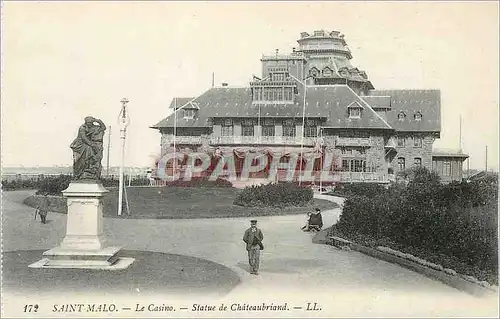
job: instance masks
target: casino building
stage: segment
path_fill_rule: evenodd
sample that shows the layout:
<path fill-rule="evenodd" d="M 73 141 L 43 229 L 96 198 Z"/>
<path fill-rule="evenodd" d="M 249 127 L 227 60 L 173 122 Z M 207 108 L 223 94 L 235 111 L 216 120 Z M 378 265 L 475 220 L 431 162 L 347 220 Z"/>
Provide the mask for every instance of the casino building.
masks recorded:
<path fill-rule="evenodd" d="M 468 155 L 453 151 L 433 155 L 433 142 L 441 136 L 440 90 L 377 90 L 369 79 L 367 73 L 351 64 L 352 56 L 343 34 L 337 31 L 328 32 L 321 30 L 312 33 L 302 32 L 298 41 L 298 47 L 288 54 L 263 55 L 261 59 L 262 65 L 262 77 L 256 77 L 245 87 L 233 87 L 223 84 L 219 87 L 213 87 L 195 97 L 176 97 L 169 106 L 175 112 L 151 127 L 158 130 L 161 135 L 161 155 L 174 151 L 184 154 L 195 151 L 202 151 L 213 155 L 214 164 L 221 156 L 233 158 L 238 169 L 247 154 L 257 152 L 270 156 L 279 156 L 284 161 L 294 155 L 298 156 L 299 168 L 302 156 L 315 158 L 315 169 L 325 164 L 320 161 L 330 160 L 323 154 L 334 154 L 331 165 L 338 182 L 369 182 L 386 183 L 395 178 L 395 173 L 414 166 L 423 166 L 437 171 L 449 181 L 462 178 L 462 164 Z"/>

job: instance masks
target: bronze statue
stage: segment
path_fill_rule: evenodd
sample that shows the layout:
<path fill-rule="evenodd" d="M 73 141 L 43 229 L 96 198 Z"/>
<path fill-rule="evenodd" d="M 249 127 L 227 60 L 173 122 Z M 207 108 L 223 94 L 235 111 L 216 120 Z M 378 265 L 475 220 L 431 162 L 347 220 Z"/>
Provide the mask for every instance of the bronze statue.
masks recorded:
<path fill-rule="evenodd" d="M 73 178 L 76 180 L 86 179 L 95 180 L 99 180 L 101 176 L 102 166 L 101 161 L 103 157 L 103 138 L 106 127 L 101 120 L 89 116 L 85 118 L 85 123 L 79 127 L 77 138 L 71 143 L 70 147 L 73 151 Z"/>

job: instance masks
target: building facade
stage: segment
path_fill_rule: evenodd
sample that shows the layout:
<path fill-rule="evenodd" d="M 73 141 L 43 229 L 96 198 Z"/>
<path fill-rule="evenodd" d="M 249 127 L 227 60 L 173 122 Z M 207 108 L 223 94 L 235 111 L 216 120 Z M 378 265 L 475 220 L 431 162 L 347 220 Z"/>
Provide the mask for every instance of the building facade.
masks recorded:
<path fill-rule="evenodd" d="M 211 88 L 197 97 L 175 98 L 169 107 L 175 112 L 152 127 L 161 133 L 161 156 L 169 152 L 183 152 L 200 151 L 233 155 L 238 165 L 247 153 L 258 151 L 285 158 L 297 154 L 301 156 L 311 155 L 318 161 L 330 160 L 324 154 L 334 154 L 331 165 L 340 182 L 373 182 L 384 183 L 394 178 L 396 173 L 416 165 L 433 169 L 433 142 L 441 136 L 440 90 L 376 90 L 365 72 L 351 65 L 352 55 L 342 34 L 338 31 L 328 32 L 320 30 L 311 34 L 303 32 L 298 40 L 298 47 L 288 54 L 262 55 L 262 77 L 254 77 L 247 87 L 232 87 L 225 85 Z"/>

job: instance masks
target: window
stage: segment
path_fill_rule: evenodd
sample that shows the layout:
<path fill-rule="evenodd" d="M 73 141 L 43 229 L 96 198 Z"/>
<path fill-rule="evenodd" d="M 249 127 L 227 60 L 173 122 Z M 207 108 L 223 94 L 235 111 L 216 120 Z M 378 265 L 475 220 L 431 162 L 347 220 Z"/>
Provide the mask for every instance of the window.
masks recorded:
<path fill-rule="evenodd" d="M 274 124 L 274 120 L 271 118 L 265 118 L 261 121 L 263 121 L 263 125 L 269 126 L 273 126 Z"/>
<path fill-rule="evenodd" d="M 451 176 L 451 162 L 449 161 L 444 161 L 443 164 L 443 176 Z"/>
<path fill-rule="evenodd" d="M 422 117 L 422 114 L 420 112 L 416 112 L 418 113 L 415 113 L 414 118 L 416 121 L 421 121 Z"/>
<path fill-rule="evenodd" d="M 421 167 L 422 162 L 421 158 L 415 158 L 414 161 L 414 166 L 417 167 Z"/>
<path fill-rule="evenodd" d="M 311 76 L 316 77 L 319 75 L 319 70 L 314 67 L 309 71 L 311 72 L 309 72 Z"/>
<path fill-rule="evenodd" d="M 234 134 L 234 130 L 233 123 L 231 119 L 225 119 L 222 121 L 221 130 L 221 136 L 233 136 Z"/>
<path fill-rule="evenodd" d="M 366 161 L 362 160 L 351 160 L 351 171 L 358 172 L 364 172 L 366 168 Z"/>
<path fill-rule="evenodd" d="M 401 157 L 400 157 L 398 159 L 398 167 L 400 171 L 406 170 L 405 169 L 405 158 Z"/>
<path fill-rule="evenodd" d="M 349 171 L 349 161 L 347 160 L 342 160 L 342 171 Z"/>
<path fill-rule="evenodd" d="M 418 148 L 422 147 L 422 138 L 418 137 L 414 137 L 413 139 L 414 143 L 414 147 Z"/>
<path fill-rule="evenodd" d="M 397 142 L 397 146 L 400 147 L 405 147 L 405 138 L 403 137 L 398 137 Z"/>
<path fill-rule="evenodd" d="M 349 118 L 360 118 L 361 114 L 361 108 L 354 107 L 350 107 L 352 108 L 349 108 Z"/>
<path fill-rule="evenodd" d="M 365 160 L 355 159 L 350 160 L 344 159 L 342 161 L 342 171 L 359 172 L 365 172 L 367 171 L 366 166 L 366 162 Z"/>
<path fill-rule="evenodd" d="M 279 89 L 278 90 L 278 94 L 277 99 L 278 101 L 282 101 L 283 99 L 283 92 L 281 88 Z"/>
<path fill-rule="evenodd" d="M 194 110 L 192 109 L 185 109 L 183 110 L 184 112 L 184 118 L 193 118 L 194 116 Z"/>
<path fill-rule="evenodd" d="M 328 77 L 332 75 L 333 72 L 332 71 L 329 67 L 325 67 L 327 68 L 323 69 L 323 75 Z"/>
<path fill-rule="evenodd" d="M 305 126 L 304 129 L 304 136 L 307 137 L 317 137 L 317 126 Z"/>
<path fill-rule="evenodd" d="M 266 126 L 262 126 L 262 136 L 275 136 L 275 126 L 273 125 L 264 125 Z"/>
<path fill-rule="evenodd" d="M 403 121 L 405 119 L 406 115 L 402 110 L 398 115 L 398 119 L 399 121 Z"/>
<path fill-rule="evenodd" d="M 254 136 L 254 126 L 252 125 L 242 125 L 242 136 Z"/>
<path fill-rule="evenodd" d="M 352 148 L 342 147 L 341 150 L 342 155 L 352 155 Z"/>
<path fill-rule="evenodd" d="M 293 126 L 287 125 L 283 125 L 283 136 L 290 137 L 295 137 L 296 135 L 296 128 L 294 124 Z"/>

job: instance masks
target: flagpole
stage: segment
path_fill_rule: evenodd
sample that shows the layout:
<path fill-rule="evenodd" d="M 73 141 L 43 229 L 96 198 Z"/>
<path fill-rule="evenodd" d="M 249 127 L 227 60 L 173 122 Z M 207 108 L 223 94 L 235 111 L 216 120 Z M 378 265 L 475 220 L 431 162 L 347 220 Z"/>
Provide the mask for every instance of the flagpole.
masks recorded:
<path fill-rule="evenodd" d="M 459 147 L 461 153 L 462 151 L 462 116 L 460 113 L 460 118 L 459 135 Z"/>
<path fill-rule="evenodd" d="M 176 157 L 176 131 L 177 113 L 177 99 L 178 98 L 174 97 L 174 136 L 173 140 L 174 154 L 172 171 L 173 173 L 172 180 L 173 180 L 175 175 L 176 169 L 176 162 L 177 164 Z"/>
<path fill-rule="evenodd" d="M 124 181 L 124 168 L 125 146 L 126 128 L 129 123 L 129 119 L 126 110 L 126 105 L 129 101 L 124 97 L 121 101 L 122 105 L 122 109 L 121 109 L 119 121 L 120 127 L 121 151 L 121 160 L 119 176 L 119 188 L 118 211 L 118 216 L 121 216 L 122 212 Z"/>
<path fill-rule="evenodd" d="M 323 130 L 324 129 L 320 128 L 320 146 L 321 148 L 320 157 L 321 155 L 320 160 L 320 195 L 322 192 L 322 178 L 323 160 L 323 144 L 322 146 L 323 138 Z"/>
<path fill-rule="evenodd" d="M 301 185 L 302 177 L 302 167 L 303 153 L 303 149 L 305 130 L 305 120 L 306 100 L 307 85 L 306 81 L 310 76 L 304 78 L 302 81 L 298 79 L 294 76 L 290 74 L 290 76 L 296 80 L 304 86 L 303 108 L 302 121 L 302 127 L 301 148 L 301 160 L 299 180 L 299 185 Z M 305 71 L 303 66 L 303 73 L 302 73 L 304 76 Z"/>
<path fill-rule="evenodd" d="M 302 179 L 302 169 L 304 156 L 303 153 L 303 149 L 305 130 L 305 118 L 306 100 L 307 84 L 305 78 L 304 81 L 304 93 L 303 106 L 302 123 L 302 127 L 301 146 L 301 151 L 300 155 L 301 157 L 300 168 L 299 181 L 299 185 L 301 185 Z"/>
<path fill-rule="evenodd" d="M 109 126 L 108 133 L 108 137 L 107 154 L 107 161 L 106 174 L 108 178 L 109 176 L 109 172 L 110 154 L 110 150 L 111 132 L 111 126 Z"/>

